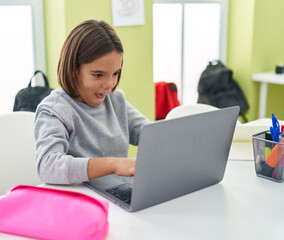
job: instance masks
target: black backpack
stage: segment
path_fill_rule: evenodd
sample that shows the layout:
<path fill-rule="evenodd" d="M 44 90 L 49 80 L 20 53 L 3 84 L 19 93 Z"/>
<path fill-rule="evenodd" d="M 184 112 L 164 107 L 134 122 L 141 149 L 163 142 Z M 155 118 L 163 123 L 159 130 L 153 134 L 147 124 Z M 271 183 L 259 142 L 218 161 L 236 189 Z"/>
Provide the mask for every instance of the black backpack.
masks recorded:
<path fill-rule="evenodd" d="M 15 98 L 14 106 L 13 111 L 26 111 L 35 112 L 38 105 L 45 97 L 49 95 L 52 90 L 53 89 L 49 88 L 49 84 L 46 76 L 42 71 L 38 70 L 37 70 L 32 77 L 27 88 L 21 89 L 17 94 Z M 38 86 L 32 87 L 31 84 L 33 79 L 38 73 L 42 74 L 44 80 L 45 86 Z"/>
<path fill-rule="evenodd" d="M 198 88 L 198 92 L 199 94 L 198 99 L 198 103 L 202 103 L 211 105 L 220 108 L 235 106 L 240 106 L 240 114 L 246 123 L 247 121 L 244 112 L 248 110 L 249 106 L 247 101 L 241 89 L 236 81 L 232 77 L 232 70 L 225 67 L 221 61 L 218 60 L 213 62 L 209 62 L 209 64 L 206 68 L 202 73 L 199 81 Z"/>

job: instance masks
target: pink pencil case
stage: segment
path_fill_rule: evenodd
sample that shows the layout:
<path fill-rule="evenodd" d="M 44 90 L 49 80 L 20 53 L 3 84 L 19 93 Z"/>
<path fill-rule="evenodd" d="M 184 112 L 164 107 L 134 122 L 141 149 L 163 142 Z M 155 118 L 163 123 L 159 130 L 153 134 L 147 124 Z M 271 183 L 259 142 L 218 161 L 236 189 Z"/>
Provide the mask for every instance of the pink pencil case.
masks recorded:
<path fill-rule="evenodd" d="M 47 188 L 23 185 L 20 185 L 13 188 L 7 195 L 0 199 L 0 232 L 33 238 L 42 239 L 48 239 L 89 240 L 98 240 L 105 239 L 109 229 L 108 218 L 108 208 L 109 202 L 106 200 L 99 200 L 81 193 L 70 191 Z"/>

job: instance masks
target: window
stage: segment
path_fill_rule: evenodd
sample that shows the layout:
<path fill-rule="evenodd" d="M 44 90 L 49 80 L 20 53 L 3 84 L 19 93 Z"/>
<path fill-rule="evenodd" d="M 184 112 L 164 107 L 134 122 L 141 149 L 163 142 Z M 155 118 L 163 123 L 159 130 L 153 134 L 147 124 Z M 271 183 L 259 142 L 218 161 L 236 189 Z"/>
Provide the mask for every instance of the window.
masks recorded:
<path fill-rule="evenodd" d="M 226 41 L 227 11 L 228 5 L 227 0 L 155 0 L 153 7 L 153 46 L 154 82 L 158 82 L 163 81 L 176 83 L 180 102 L 184 104 L 193 104 L 197 102 L 198 95 L 197 88 L 200 76 L 210 60 L 219 59 L 225 63 L 226 61 Z"/>
<path fill-rule="evenodd" d="M 43 12 L 42 0 L 0 0 L 0 53 L 0 65 L 1 63 L 0 80 L 1 87 L 0 90 L 0 114 L 12 112 L 14 103 L 15 96 L 20 89 L 27 87 L 30 79 L 35 69 L 39 69 L 45 72 L 45 52 L 44 35 Z"/>

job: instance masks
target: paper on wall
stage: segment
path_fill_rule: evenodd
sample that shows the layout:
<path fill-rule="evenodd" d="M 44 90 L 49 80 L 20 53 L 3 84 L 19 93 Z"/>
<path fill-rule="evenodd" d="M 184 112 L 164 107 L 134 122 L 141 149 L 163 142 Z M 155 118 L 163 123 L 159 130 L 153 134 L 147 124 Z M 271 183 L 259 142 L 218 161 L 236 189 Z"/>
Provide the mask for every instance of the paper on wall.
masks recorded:
<path fill-rule="evenodd" d="M 144 25 L 145 23 L 144 8 L 144 0 L 112 0 L 112 22 L 113 26 L 120 26 L 139 25 Z"/>

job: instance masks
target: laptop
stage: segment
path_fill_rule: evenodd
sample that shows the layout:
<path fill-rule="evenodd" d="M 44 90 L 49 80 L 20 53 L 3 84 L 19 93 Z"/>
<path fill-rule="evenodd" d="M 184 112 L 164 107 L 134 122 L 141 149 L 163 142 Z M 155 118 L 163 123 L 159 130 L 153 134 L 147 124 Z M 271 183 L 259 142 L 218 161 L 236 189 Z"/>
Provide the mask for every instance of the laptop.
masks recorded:
<path fill-rule="evenodd" d="M 91 180 L 84 183 L 90 188 L 97 192 L 124 209 L 128 211 L 133 212 L 144 209 L 216 184 L 222 180 L 224 175 L 236 123 L 239 113 L 239 106 L 208 112 L 167 120 L 162 120 L 145 125 L 141 132 L 137 157 L 135 176 L 130 178 L 126 177 L 119 177 L 115 175 L 109 175 Z"/>

